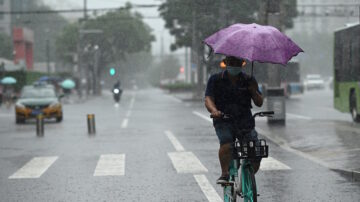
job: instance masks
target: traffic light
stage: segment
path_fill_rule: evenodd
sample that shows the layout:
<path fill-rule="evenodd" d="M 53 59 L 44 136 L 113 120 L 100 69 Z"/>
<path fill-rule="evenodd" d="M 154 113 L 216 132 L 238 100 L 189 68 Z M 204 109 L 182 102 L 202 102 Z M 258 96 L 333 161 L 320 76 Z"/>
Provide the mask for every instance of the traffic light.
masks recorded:
<path fill-rule="evenodd" d="M 110 76 L 114 76 L 116 72 L 115 68 L 110 68 L 109 71 Z"/>

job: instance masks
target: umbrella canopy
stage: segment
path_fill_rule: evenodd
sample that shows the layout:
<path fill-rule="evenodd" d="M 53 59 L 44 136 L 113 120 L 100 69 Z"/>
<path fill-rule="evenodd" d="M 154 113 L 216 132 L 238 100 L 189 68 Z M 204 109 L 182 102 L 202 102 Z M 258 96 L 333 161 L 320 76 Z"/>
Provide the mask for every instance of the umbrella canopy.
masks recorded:
<path fill-rule="evenodd" d="M 42 82 L 43 81 L 48 81 L 50 77 L 46 76 L 43 76 L 39 78 L 38 81 Z"/>
<path fill-rule="evenodd" d="M 58 77 L 48 76 L 43 76 L 39 78 L 38 80 L 39 82 L 54 81 L 56 82 L 62 79 Z"/>
<path fill-rule="evenodd" d="M 1 81 L 2 84 L 15 84 L 17 82 L 15 78 L 11 77 L 4 77 Z"/>
<path fill-rule="evenodd" d="M 284 34 L 277 29 L 271 26 L 264 26 L 253 23 L 254 24 L 239 24 L 241 23 L 232 25 L 217 32 L 204 40 L 205 43 L 212 48 L 213 53 L 222 54 L 228 56 L 232 56 L 249 60 L 251 62 L 255 61 L 286 65 L 289 60 L 303 50 Z"/>
<path fill-rule="evenodd" d="M 61 87 L 67 89 L 71 89 L 75 87 L 75 82 L 74 81 L 70 79 L 68 79 L 64 80 L 61 84 Z"/>

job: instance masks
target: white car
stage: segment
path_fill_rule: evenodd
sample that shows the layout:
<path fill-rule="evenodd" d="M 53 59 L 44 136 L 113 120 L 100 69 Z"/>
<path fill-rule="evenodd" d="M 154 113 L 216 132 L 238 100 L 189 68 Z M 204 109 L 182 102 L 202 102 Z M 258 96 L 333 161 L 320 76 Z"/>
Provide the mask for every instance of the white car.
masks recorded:
<path fill-rule="evenodd" d="M 322 75 L 316 74 L 310 74 L 308 75 L 307 75 L 304 81 L 304 86 L 305 86 L 307 90 L 316 89 L 324 89 L 325 87 L 325 83 L 321 76 Z"/>

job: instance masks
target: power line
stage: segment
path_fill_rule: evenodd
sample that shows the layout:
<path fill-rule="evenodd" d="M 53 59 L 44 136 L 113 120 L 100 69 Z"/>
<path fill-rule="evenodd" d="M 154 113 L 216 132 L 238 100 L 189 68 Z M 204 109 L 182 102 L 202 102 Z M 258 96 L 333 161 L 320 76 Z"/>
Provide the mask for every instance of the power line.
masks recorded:
<path fill-rule="evenodd" d="M 22 11 L 0 11 L 0 15 L 17 15 L 36 14 L 43 14 L 62 13 L 80 13 L 84 11 L 82 8 L 80 9 L 70 9 L 50 10 L 42 10 Z M 102 11 L 115 11 L 120 9 L 124 9 L 124 7 L 119 7 L 121 8 L 97 8 L 87 9 L 87 11 L 95 11 L 93 12 Z M 135 4 L 137 5 L 132 5 L 132 8 L 152 8 L 160 6 L 157 4 Z"/>

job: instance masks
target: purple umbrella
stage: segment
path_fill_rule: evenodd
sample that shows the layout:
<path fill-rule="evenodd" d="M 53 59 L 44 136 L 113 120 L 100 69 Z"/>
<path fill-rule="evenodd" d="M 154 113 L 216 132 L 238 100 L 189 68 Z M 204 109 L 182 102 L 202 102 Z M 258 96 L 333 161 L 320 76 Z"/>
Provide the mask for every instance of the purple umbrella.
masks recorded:
<path fill-rule="evenodd" d="M 211 47 L 214 53 L 221 54 L 228 56 L 233 56 L 246 59 L 251 62 L 255 61 L 286 65 L 289 60 L 300 52 L 305 52 L 289 38 L 277 29 L 271 26 L 264 26 L 253 23 L 254 24 L 239 24 L 241 23 L 232 25 L 217 32 L 204 40 L 207 45 Z"/>

